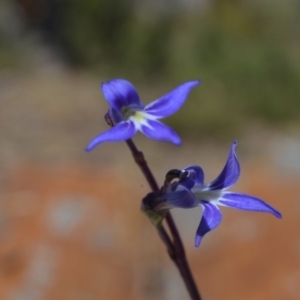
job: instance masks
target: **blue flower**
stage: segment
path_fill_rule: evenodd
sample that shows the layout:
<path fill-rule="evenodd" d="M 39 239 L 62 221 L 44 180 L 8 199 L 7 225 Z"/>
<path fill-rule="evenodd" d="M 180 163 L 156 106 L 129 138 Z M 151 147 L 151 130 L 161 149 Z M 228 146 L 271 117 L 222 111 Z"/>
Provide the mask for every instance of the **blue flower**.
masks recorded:
<path fill-rule="evenodd" d="M 182 84 L 167 94 L 153 102 L 145 106 L 141 102 L 138 94 L 135 88 L 129 81 L 122 79 L 114 79 L 102 84 L 102 90 L 104 97 L 110 106 L 109 113 L 109 118 L 112 122 L 114 126 L 110 129 L 96 136 L 87 146 L 86 151 L 90 151 L 98 145 L 104 142 L 115 142 L 129 139 L 135 135 L 139 129 L 146 136 L 155 140 L 171 142 L 176 145 L 181 144 L 181 140 L 177 133 L 167 126 L 161 123 L 158 119 L 170 116 L 180 109 L 184 103 L 192 88 L 200 84 L 200 80 L 190 81 Z"/>
<path fill-rule="evenodd" d="M 272 213 L 277 219 L 282 217 L 278 211 L 260 199 L 249 195 L 227 191 L 228 189 L 236 183 L 240 175 L 240 167 L 235 150 L 237 145 L 237 141 L 234 141 L 224 168 L 218 177 L 213 181 L 205 186 L 204 181 L 204 173 L 201 167 L 197 166 L 190 166 L 182 170 L 182 174 L 188 174 L 170 185 L 166 194 L 159 197 L 165 201 L 164 208 L 170 208 L 174 207 L 185 208 L 192 208 L 200 205 L 203 209 L 202 217 L 196 233 L 195 242 L 195 246 L 199 247 L 202 239 L 205 234 L 214 229 L 219 225 L 222 219 L 222 214 L 218 206 L 224 206 L 249 211 Z"/>

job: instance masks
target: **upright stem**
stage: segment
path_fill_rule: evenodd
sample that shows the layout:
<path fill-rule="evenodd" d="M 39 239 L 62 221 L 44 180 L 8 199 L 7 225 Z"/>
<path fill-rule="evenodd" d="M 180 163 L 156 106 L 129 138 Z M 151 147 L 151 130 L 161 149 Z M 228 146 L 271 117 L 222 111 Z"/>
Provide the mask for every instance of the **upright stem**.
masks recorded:
<path fill-rule="evenodd" d="M 201 298 L 194 280 L 187 261 L 183 244 L 181 240 L 180 236 L 174 221 L 170 212 L 168 212 L 166 216 L 166 221 L 170 230 L 173 240 L 173 244 L 163 226 L 158 227 L 158 231 L 161 238 L 167 247 L 169 255 L 176 265 L 184 281 L 189 293 L 192 300 L 201 300 Z M 130 139 L 125 141 L 126 142 L 133 156 L 135 161 L 140 168 L 151 188 L 153 192 L 159 191 L 159 187 L 146 161 L 142 152 L 138 150 L 133 141 Z"/>

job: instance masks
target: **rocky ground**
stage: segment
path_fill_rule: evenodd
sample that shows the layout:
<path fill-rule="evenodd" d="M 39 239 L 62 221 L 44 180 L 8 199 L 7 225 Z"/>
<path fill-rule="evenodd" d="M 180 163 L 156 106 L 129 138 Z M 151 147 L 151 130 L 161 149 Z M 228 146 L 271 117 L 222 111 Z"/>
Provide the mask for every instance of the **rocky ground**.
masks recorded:
<path fill-rule="evenodd" d="M 11 300 L 68 299 L 72 300 L 115 299 L 188 299 L 185 289 L 175 268 L 170 261 L 152 226 L 139 209 L 141 198 L 150 190 L 133 162 L 124 144 L 109 144 L 101 146 L 88 154 L 83 149 L 91 138 L 106 128 L 102 117 L 107 107 L 99 91 L 99 82 L 107 78 L 94 78 L 86 74 L 70 72 L 59 67 L 53 67 L 27 72 L 2 72 L 0 76 L 0 240 L 0 298 Z M 193 247 L 194 234 L 201 215 L 201 210 L 175 210 L 174 214 L 185 243 L 192 270 L 205 300 L 264 299 L 299 299 L 300 291 L 300 195 L 300 137 L 253 125 L 247 133 L 239 138 L 238 152 L 242 166 L 242 177 L 234 189 L 263 198 L 283 213 L 283 219 L 279 220 L 269 215 L 224 209 L 224 218 L 220 227 L 206 237 L 198 250 Z M 207 181 L 213 179 L 221 170 L 225 162 L 231 141 L 225 145 L 217 142 L 186 140 L 182 148 L 150 141 L 140 135 L 135 139 L 144 152 L 158 180 L 162 182 L 164 174 L 170 169 L 198 162 L 207 172 Z"/>

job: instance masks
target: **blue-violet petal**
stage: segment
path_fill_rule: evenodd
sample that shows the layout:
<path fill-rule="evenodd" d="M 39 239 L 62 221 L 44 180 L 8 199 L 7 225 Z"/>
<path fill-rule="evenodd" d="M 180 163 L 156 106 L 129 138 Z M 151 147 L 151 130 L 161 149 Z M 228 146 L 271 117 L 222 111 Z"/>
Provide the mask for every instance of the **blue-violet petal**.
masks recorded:
<path fill-rule="evenodd" d="M 262 200 L 258 198 L 249 195 L 238 193 L 229 192 L 225 192 L 222 196 L 218 201 L 218 205 L 219 204 L 229 207 L 243 210 L 259 212 L 264 212 L 273 214 L 274 216 L 278 218 L 282 218 L 282 217 L 281 213 L 268 204 Z"/>
<path fill-rule="evenodd" d="M 195 246 L 198 248 L 204 235 L 210 231 L 216 228 L 220 223 L 222 219 L 222 215 L 221 212 L 217 206 L 211 203 L 204 203 L 201 205 L 203 208 L 203 212 L 201 220 L 198 228 L 196 233 L 195 242 Z"/>
<path fill-rule="evenodd" d="M 111 80 L 106 83 L 102 83 L 102 91 L 105 98 L 109 105 L 118 111 L 121 111 L 122 107 L 130 105 L 133 105 L 142 106 L 137 92 L 133 85 L 128 81 L 123 79 L 114 79 L 112 80 Z"/>
<path fill-rule="evenodd" d="M 237 141 L 234 141 L 231 147 L 229 155 L 226 164 L 223 169 L 219 176 L 212 182 L 207 187 L 211 190 L 217 190 L 226 189 L 230 187 L 236 183 L 239 177 L 240 173 L 240 167 L 236 154 L 235 150 L 237 145 Z"/>
<path fill-rule="evenodd" d="M 112 120 L 114 124 L 121 123 L 119 122 L 123 121 L 123 117 L 120 111 L 115 110 L 114 108 L 110 107 L 109 110 L 109 115 Z"/>
<path fill-rule="evenodd" d="M 181 140 L 177 133 L 174 130 L 167 126 L 156 120 L 149 120 L 149 118 L 146 122 L 147 125 L 143 124 L 141 125 L 140 129 L 142 132 L 144 134 L 149 138 L 160 141 L 165 141 L 170 142 L 176 145 L 180 145 L 181 144 Z"/>
<path fill-rule="evenodd" d="M 114 142 L 121 141 L 129 139 L 136 133 L 136 129 L 134 124 L 131 120 L 126 122 L 122 122 L 113 127 L 112 128 L 97 136 L 90 142 L 86 149 L 86 151 L 90 151 L 95 147 L 100 144 L 104 142 Z"/>
<path fill-rule="evenodd" d="M 183 208 L 191 208 L 195 206 L 195 198 L 193 194 L 190 191 L 186 190 L 182 190 L 174 192 L 173 192 L 160 196 L 161 199 L 165 199 L 167 204 L 172 207 Z"/>
<path fill-rule="evenodd" d="M 190 190 L 194 187 L 195 183 L 195 181 L 192 177 L 188 176 L 188 177 L 181 179 L 180 179 L 178 183 L 180 184 L 178 185 L 180 185 L 189 190 Z"/>
<path fill-rule="evenodd" d="M 145 108 L 145 112 L 146 112 L 158 118 L 168 117 L 173 114 L 180 109 L 186 100 L 192 88 L 193 88 L 200 84 L 200 79 L 195 81 L 190 81 L 182 84 L 167 94 L 163 96 L 157 100 L 149 104 Z"/>
<path fill-rule="evenodd" d="M 183 169 L 189 172 L 189 177 L 193 179 L 197 184 L 203 185 L 204 183 L 204 173 L 203 169 L 199 166 L 195 165 L 193 165 L 185 168 Z"/>

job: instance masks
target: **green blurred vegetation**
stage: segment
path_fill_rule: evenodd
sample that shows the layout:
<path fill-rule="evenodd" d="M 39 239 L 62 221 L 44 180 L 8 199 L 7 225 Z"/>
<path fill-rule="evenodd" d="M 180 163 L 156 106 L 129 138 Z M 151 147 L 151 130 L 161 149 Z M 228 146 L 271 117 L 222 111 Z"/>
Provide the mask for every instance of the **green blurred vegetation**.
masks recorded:
<path fill-rule="evenodd" d="M 176 0 L 172 6 L 162 7 L 158 10 L 146 4 L 136 6 L 139 2 L 119 0 L 56 1 L 59 9 L 57 40 L 73 65 L 82 68 L 87 68 L 99 74 L 109 77 L 124 77 L 138 84 L 146 83 L 155 87 L 163 85 L 170 88 L 183 81 L 198 78 L 203 80 L 202 88 L 193 93 L 192 100 L 184 108 L 179 116 L 171 117 L 170 122 L 175 126 L 180 122 L 180 129 L 190 132 L 222 135 L 241 124 L 257 119 L 272 125 L 299 123 L 300 99 L 300 5 L 295 1 L 273 1 L 211 0 L 209 5 L 196 7 L 191 10 L 183 9 Z"/>
<path fill-rule="evenodd" d="M 16 68 L 20 65 L 21 61 L 21 59 L 18 54 L 18 49 L 16 49 L 15 45 L 8 35 L 3 32 L 0 27 L 0 70 Z"/>

